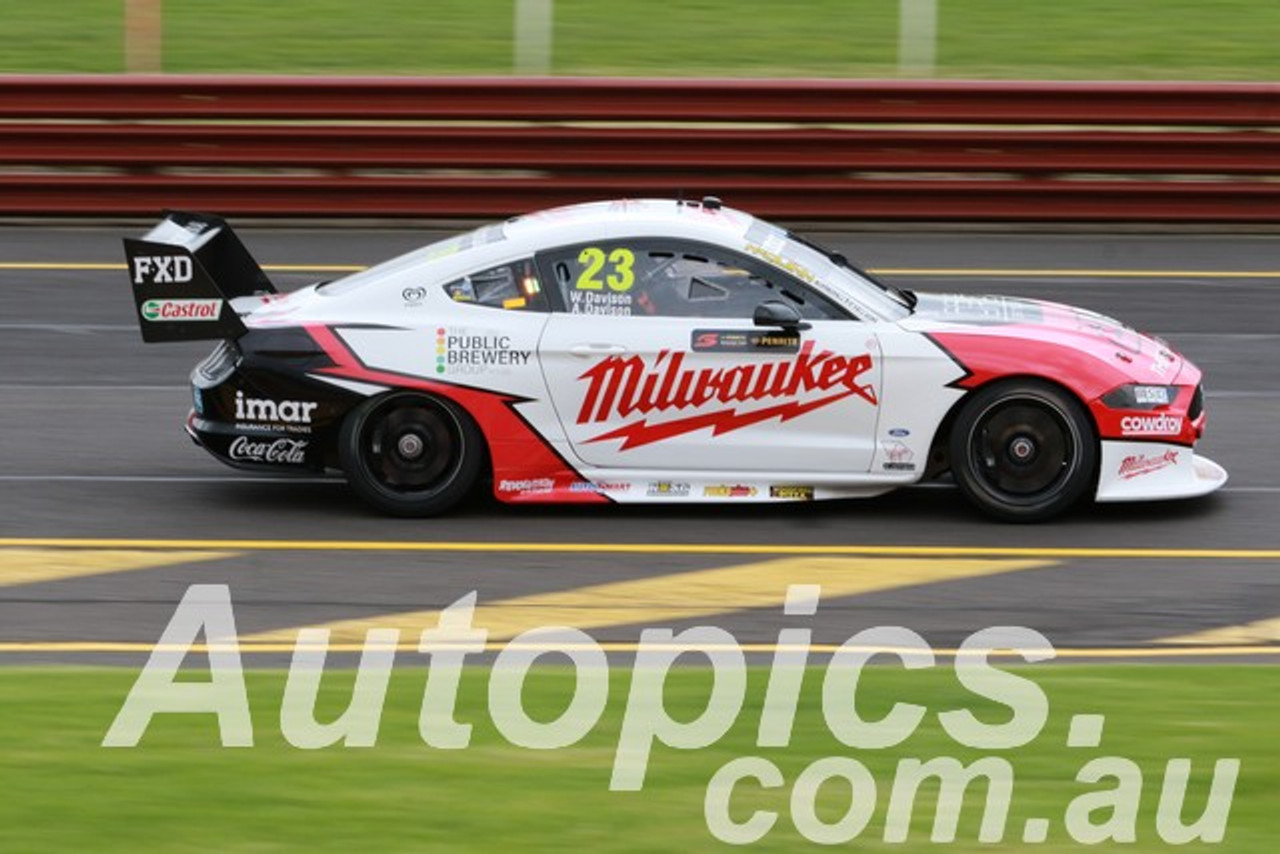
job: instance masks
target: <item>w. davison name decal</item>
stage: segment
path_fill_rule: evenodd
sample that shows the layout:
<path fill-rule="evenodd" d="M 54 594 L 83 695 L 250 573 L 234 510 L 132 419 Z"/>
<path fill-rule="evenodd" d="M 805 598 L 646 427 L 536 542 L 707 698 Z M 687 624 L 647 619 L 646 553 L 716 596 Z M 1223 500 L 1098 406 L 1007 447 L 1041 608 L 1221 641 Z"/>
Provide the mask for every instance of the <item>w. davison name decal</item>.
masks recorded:
<path fill-rule="evenodd" d="M 577 424 L 597 423 L 641 416 L 630 422 L 586 441 L 595 442 L 622 439 L 621 451 L 710 427 L 715 436 L 778 417 L 783 422 L 855 395 L 875 406 L 878 398 L 872 385 L 859 383 L 859 377 L 873 367 L 872 355 L 841 356 L 825 349 L 815 354 L 813 341 L 805 342 L 793 359 L 722 367 L 689 368 L 684 365 L 686 353 L 664 350 L 649 362 L 640 356 L 610 356 L 580 375 L 589 385 L 577 418 Z M 693 410 L 693 414 L 651 422 L 647 416 L 669 412 L 679 415 Z M 723 405 L 707 411 L 701 411 L 714 404 Z"/>

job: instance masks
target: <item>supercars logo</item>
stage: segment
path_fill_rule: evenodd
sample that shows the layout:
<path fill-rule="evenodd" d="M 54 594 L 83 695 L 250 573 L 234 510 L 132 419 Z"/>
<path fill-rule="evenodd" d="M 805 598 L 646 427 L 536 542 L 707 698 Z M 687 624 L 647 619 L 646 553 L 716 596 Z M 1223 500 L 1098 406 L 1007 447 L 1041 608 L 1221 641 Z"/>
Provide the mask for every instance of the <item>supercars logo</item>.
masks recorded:
<path fill-rule="evenodd" d="M 153 322 L 176 321 L 217 321 L 220 317 L 223 301 L 219 299 L 150 299 L 141 304 L 140 313 L 145 320 Z"/>
<path fill-rule="evenodd" d="M 874 406 L 878 401 L 873 386 L 858 381 L 873 366 L 872 355 L 841 356 L 825 350 L 815 353 L 813 341 L 806 342 L 794 358 L 784 361 L 753 363 L 727 367 L 685 368 L 685 353 L 663 350 L 650 362 L 639 356 L 610 356 L 580 375 L 589 385 L 576 419 L 580 425 L 641 416 L 586 441 L 593 442 L 621 439 L 620 451 L 639 447 L 706 428 L 719 435 L 772 419 L 787 421 L 856 395 Z M 694 414 L 653 422 L 647 417 L 653 414 L 697 410 Z M 726 404 L 707 411 L 709 404 Z M 741 404 L 764 403 L 750 408 Z"/>

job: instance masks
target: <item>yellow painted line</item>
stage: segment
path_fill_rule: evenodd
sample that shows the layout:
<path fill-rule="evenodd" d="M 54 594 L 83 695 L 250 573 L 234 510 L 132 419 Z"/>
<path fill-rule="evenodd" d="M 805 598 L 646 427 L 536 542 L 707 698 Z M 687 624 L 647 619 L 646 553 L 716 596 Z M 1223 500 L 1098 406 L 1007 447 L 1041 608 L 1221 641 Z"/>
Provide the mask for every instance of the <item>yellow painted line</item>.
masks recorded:
<path fill-rule="evenodd" d="M 0 549 L 0 587 L 4 587 L 123 572 L 151 569 L 170 565 L 212 560 L 235 556 L 236 552 L 224 551 L 81 550 L 29 548 Z"/>
<path fill-rule="evenodd" d="M 189 647 L 164 645 L 146 642 L 100 641 L 0 641 L 0 654 L 149 654 L 156 650 L 185 651 L 195 654 L 208 653 L 212 647 L 222 650 L 234 648 L 243 654 L 293 654 L 295 644 L 286 642 L 226 644 L 218 645 L 194 644 Z M 1223 645 L 1174 647 L 1148 646 L 1118 647 L 1054 647 L 1054 657 L 1065 659 L 1162 658 L 1192 658 L 1222 656 L 1280 656 L 1280 645 Z M 495 653 L 507 648 L 550 651 L 566 649 L 568 644 L 505 643 L 486 643 L 485 652 Z M 770 654 L 790 646 L 767 643 L 741 643 L 736 647 L 746 653 Z M 639 650 L 639 642 L 600 642 L 595 645 L 606 652 L 633 653 Z M 364 646 L 356 643 L 332 643 L 328 648 L 331 653 L 360 653 Z M 814 643 L 808 649 L 815 655 L 831 654 L 840 649 L 840 645 Z M 934 654 L 942 658 L 953 658 L 961 652 L 958 648 L 934 648 Z M 402 642 L 395 647 L 398 652 L 411 653 L 418 651 L 416 638 L 412 643 Z M 677 645 L 646 644 L 645 649 L 678 651 L 683 648 Z M 1021 658 L 1008 651 L 995 650 L 990 655 L 1000 658 Z M 888 648 L 856 647 L 860 651 L 893 652 Z"/>
<path fill-rule="evenodd" d="M 0 547 L 76 548 L 99 549 L 226 549 L 244 551 L 291 551 L 541 553 L 606 554 L 750 555 L 854 555 L 908 557 L 961 557 L 1050 559 L 1067 558 L 1118 559 L 1213 559 L 1280 560 L 1280 548 L 1256 549 L 1052 547 L 850 545 L 634 543 L 420 541 L 200 539 L 103 538 L 10 538 L 0 538 Z"/>
<path fill-rule="evenodd" d="M 823 600 L 928 584 L 1045 567 L 1051 562 L 1023 560 L 918 560 L 836 557 L 795 557 L 616 582 L 513 598 L 476 606 L 472 620 L 473 627 L 487 629 L 491 640 L 506 640 L 529 630 L 550 626 L 568 626 L 587 631 L 609 627 L 638 624 L 650 625 L 720 615 L 756 608 L 781 608 L 789 584 L 820 584 Z M 371 628 L 396 628 L 416 634 L 439 624 L 439 610 L 381 614 L 326 623 L 332 642 L 360 642 Z M 244 636 L 248 642 L 292 641 L 297 632 L 293 627 Z"/>
<path fill-rule="evenodd" d="M 1087 269 L 990 268 L 869 268 L 870 273 L 877 275 L 964 277 L 1113 278 L 1141 278 L 1158 279 L 1181 278 L 1245 279 L 1256 278 L 1280 278 L 1280 271 L 1270 270 L 1258 271 Z M 126 264 L 107 262 L 0 262 L 0 270 L 41 271 L 126 271 Z M 368 269 L 367 265 L 333 264 L 276 264 L 262 266 L 268 272 L 354 273 Z"/>
<path fill-rule="evenodd" d="M 1161 640 L 1165 644 L 1209 645 L 1214 646 L 1240 644 L 1280 644 L 1280 617 L 1273 617 L 1242 625 L 1224 627 L 1171 637 Z"/>

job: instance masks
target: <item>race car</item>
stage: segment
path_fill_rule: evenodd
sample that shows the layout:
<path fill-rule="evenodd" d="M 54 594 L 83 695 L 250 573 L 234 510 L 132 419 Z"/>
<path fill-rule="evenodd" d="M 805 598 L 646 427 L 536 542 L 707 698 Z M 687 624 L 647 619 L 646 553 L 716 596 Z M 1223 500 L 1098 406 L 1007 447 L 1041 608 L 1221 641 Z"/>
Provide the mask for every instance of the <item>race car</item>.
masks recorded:
<path fill-rule="evenodd" d="M 882 282 L 816 243 L 708 197 L 699 201 L 621 200 L 566 206 L 486 225 L 339 279 L 279 294 L 227 223 L 216 216 L 172 212 L 142 239 L 124 242 L 143 340 L 221 340 L 191 374 L 193 405 L 185 427 L 196 443 L 232 467 L 283 472 L 341 471 L 357 496 L 388 514 L 423 517 L 447 511 L 486 480 L 502 502 L 787 502 L 872 496 L 925 480 L 949 477 L 978 509 L 996 518 L 1027 522 L 1055 517 L 1087 497 L 1103 503 L 1206 495 L 1226 483 L 1226 471 L 1193 451 L 1206 420 L 1200 370 L 1161 341 L 1098 314 L 1064 305 L 1006 297 L 912 293 Z"/>

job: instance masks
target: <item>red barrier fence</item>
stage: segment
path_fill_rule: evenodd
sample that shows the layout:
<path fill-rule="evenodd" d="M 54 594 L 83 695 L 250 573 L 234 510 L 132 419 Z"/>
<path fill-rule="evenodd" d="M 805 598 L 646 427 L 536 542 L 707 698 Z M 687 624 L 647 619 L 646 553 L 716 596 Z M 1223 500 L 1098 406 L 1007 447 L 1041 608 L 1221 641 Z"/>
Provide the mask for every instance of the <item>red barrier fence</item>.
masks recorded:
<path fill-rule="evenodd" d="M 0 214 L 152 214 L 164 207 L 183 207 L 255 215 L 500 216 L 554 204 L 608 197 L 713 193 L 760 214 L 801 218 L 961 220 L 1280 222 L 1280 84 L 1236 84 L 456 78 L 439 79 L 271 77 L 0 76 Z"/>

